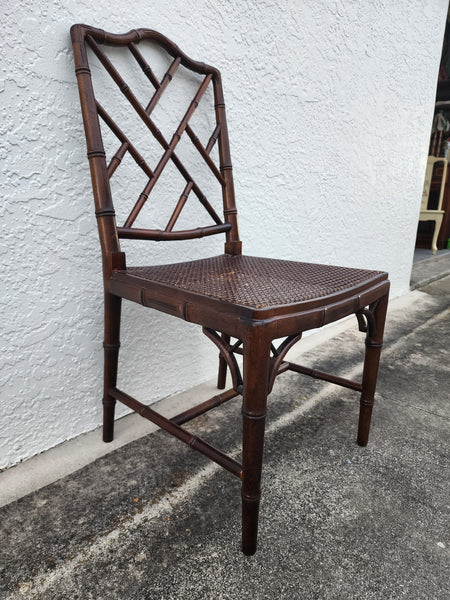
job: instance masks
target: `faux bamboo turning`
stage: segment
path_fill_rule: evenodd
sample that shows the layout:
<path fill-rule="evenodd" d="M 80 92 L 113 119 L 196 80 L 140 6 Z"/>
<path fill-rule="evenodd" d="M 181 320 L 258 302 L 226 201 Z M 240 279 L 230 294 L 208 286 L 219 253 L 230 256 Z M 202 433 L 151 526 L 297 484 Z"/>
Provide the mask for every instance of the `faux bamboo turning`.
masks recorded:
<path fill-rule="evenodd" d="M 265 423 L 268 407 L 267 400 L 277 376 L 288 370 L 333 383 L 360 393 L 360 405 L 357 443 L 363 447 L 368 441 L 387 305 L 389 286 L 387 273 L 248 256 L 243 255 L 239 233 L 224 99 L 220 73 L 214 67 L 192 60 L 162 34 L 148 29 L 135 29 L 125 34 L 113 34 L 85 25 L 74 25 L 71 30 L 74 55 L 103 262 L 104 304 L 104 353 L 103 440 L 110 443 L 114 434 L 114 412 L 116 401 L 121 402 L 242 480 L 242 551 L 249 556 L 256 551 L 262 474 Z M 219 351 L 218 389 L 225 389 L 228 371 L 232 382 L 231 388 L 171 418 L 165 417 L 117 387 L 122 298 L 199 325 Z M 357 382 L 286 361 L 287 352 L 300 341 L 304 331 L 322 326 L 350 315 L 355 315 L 359 328 L 367 337 L 362 382 Z M 120 245 L 121 239 L 167 242 L 202 238 L 210 235 L 225 235 L 224 255 L 162 266 L 128 266 Z M 181 425 L 238 396 L 242 396 L 242 464 L 188 431 Z M 89 63 L 89 51 L 94 54 L 145 129 L 153 135 L 160 147 L 160 155 L 143 156 L 136 140 L 131 140 L 123 124 L 117 123 L 95 96 Z M 173 210 L 164 229 L 142 229 L 134 225 L 169 162 L 177 169 L 184 182 L 173 203 Z M 166 139 L 158 126 L 154 110 L 181 69 L 192 72 L 199 79 L 194 97 L 186 98 L 185 111 L 172 136 Z M 120 177 L 122 160 L 128 154 L 147 179 L 123 225 L 116 224 L 110 179 Z M 221 217 L 177 153 L 177 147 L 183 135 L 210 171 L 222 197 L 223 208 Z M 113 46 L 131 55 L 148 88 L 148 100 L 142 104 L 105 50 L 105 46 Z M 200 139 L 190 121 L 210 85 L 213 92 L 215 122 L 207 139 Z M 203 205 L 206 220 L 190 230 L 176 227 L 191 194 Z M 146 45 L 156 46 L 170 55 L 170 65 L 162 78 L 158 78 L 144 51 Z M 109 128 L 116 140 L 116 146 L 104 151 L 101 126 Z M 217 144 L 219 164 L 214 161 L 212 151 Z M 243 373 L 236 357 L 243 357 Z"/>

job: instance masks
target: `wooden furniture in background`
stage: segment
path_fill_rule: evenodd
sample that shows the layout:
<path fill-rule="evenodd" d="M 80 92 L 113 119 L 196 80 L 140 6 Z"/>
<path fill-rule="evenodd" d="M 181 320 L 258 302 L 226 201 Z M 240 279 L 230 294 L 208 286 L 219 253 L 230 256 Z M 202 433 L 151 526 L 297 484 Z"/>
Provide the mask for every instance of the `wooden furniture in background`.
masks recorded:
<path fill-rule="evenodd" d="M 278 374 L 290 369 L 361 392 L 357 442 L 362 446 L 367 445 L 388 299 L 389 281 L 383 272 L 246 256 L 241 254 L 224 102 L 220 73 L 213 67 L 191 60 L 173 43 L 155 31 L 140 28 L 118 36 L 86 25 L 74 25 L 71 30 L 74 54 L 103 260 L 105 307 L 104 352 L 104 439 L 107 443 L 113 439 L 114 407 L 117 399 L 220 465 L 242 481 L 242 549 L 245 554 L 254 554 L 256 545 L 267 397 Z M 117 387 L 117 371 L 122 297 L 202 326 L 204 334 L 220 349 L 218 388 L 224 388 L 226 369 L 230 370 L 232 381 L 231 389 L 171 419 L 163 416 Z M 366 348 L 362 381 L 358 382 L 306 368 L 284 360 L 287 352 L 301 337 L 303 331 L 324 325 L 356 313 L 360 330 L 366 333 Z M 120 244 L 120 238 L 163 241 L 193 239 L 225 233 L 224 255 L 161 266 L 127 266 Z M 151 132 L 161 147 L 162 154 L 151 167 L 128 136 L 124 123 L 116 123 L 94 95 L 88 56 L 93 53 L 141 120 L 143 128 Z M 242 464 L 192 434 L 181 425 L 211 408 L 237 396 L 243 396 L 243 443 Z M 134 223 L 165 167 L 171 161 L 186 182 L 165 229 L 134 228 Z M 185 113 L 170 140 L 161 133 L 154 119 L 153 111 L 164 91 L 181 67 L 199 81 L 193 100 L 187 100 Z M 146 177 L 147 182 L 122 226 L 116 226 L 110 179 L 127 153 Z M 177 143 L 186 134 L 216 179 L 222 193 L 223 217 L 218 215 L 176 152 Z M 136 62 L 148 84 L 149 102 L 143 106 L 112 62 L 120 49 Z M 213 87 L 215 123 L 209 140 L 200 142 L 189 122 L 208 86 Z M 176 230 L 175 225 L 192 192 L 202 204 L 211 223 L 192 229 Z M 141 51 L 146 44 L 154 44 L 171 56 L 171 65 L 164 78 L 158 79 Z M 118 147 L 106 155 L 102 139 L 100 119 L 118 139 Z M 216 165 L 209 155 L 217 143 L 220 165 Z M 238 354 L 243 355 L 243 375 L 236 360 Z M 111 59 L 102 46 L 115 46 Z"/>
<path fill-rule="evenodd" d="M 437 241 L 444 214 L 442 206 L 447 175 L 447 161 L 445 158 L 429 156 L 427 162 L 426 172 L 419 221 L 434 221 L 435 224 L 431 246 L 434 255 L 437 250 Z M 430 196 L 433 186 L 437 188 L 437 204 L 436 208 L 430 208 Z M 439 164 L 440 168 L 436 169 Z"/>
<path fill-rule="evenodd" d="M 450 137 L 448 129 L 448 123 L 450 115 L 450 81 L 449 77 L 450 55 L 449 37 L 450 25 L 448 20 L 446 26 L 436 96 L 435 112 L 429 150 L 430 157 L 446 157 L 445 148 Z M 441 225 L 436 240 L 435 236 L 437 225 L 434 220 L 419 220 L 416 243 L 417 248 L 429 248 L 433 246 L 438 249 L 446 248 L 450 239 L 450 184 L 444 183 L 444 188 L 440 208 L 443 212 Z M 437 164 L 431 179 L 429 203 L 428 209 L 437 210 L 439 196 L 442 180 L 442 169 Z M 443 118 L 439 121 L 439 112 Z"/>

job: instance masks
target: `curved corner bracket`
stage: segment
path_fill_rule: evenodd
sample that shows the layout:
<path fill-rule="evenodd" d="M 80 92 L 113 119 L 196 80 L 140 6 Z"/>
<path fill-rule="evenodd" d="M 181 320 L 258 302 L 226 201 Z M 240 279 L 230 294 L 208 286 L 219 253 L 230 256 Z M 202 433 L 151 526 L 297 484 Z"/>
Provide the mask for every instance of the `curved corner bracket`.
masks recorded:
<path fill-rule="evenodd" d="M 377 305 L 378 301 L 370 304 L 368 308 L 364 308 L 357 311 L 356 315 L 358 322 L 359 331 L 366 333 L 366 339 L 370 339 L 374 337 L 376 330 L 376 322 L 374 314 L 374 311 Z"/>
<path fill-rule="evenodd" d="M 230 370 L 233 384 L 233 389 L 241 395 L 243 391 L 243 381 L 240 369 L 235 357 L 234 352 L 242 343 L 240 340 L 232 346 L 225 343 L 221 336 L 214 330 L 203 326 L 202 331 L 218 348 L 220 353 L 225 360 Z"/>
<path fill-rule="evenodd" d="M 281 344 L 276 348 L 272 343 L 271 350 L 273 355 L 270 359 L 269 374 L 268 389 L 268 393 L 271 392 L 280 367 L 283 360 L 288 351 L 302 338 L 302 333 L 296 335 L 292 335 L 285 338 Z"/>

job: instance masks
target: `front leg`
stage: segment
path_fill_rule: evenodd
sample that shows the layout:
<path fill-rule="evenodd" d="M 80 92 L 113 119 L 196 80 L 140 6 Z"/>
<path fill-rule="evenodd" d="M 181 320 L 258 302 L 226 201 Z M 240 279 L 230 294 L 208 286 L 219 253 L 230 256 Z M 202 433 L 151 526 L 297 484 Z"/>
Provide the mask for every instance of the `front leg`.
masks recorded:
<path fill-rule="evenodd" d="M 243 472 L 242 495 L 242 549 L 245 555 L 251 555 L 256 552 L 262 464 L 263 454 L 265 422 L 269 380 L 270 348 L 270 340 L 264 334 L 264 328 L 255 326 L 249 330 L 249 334 L 244 341 L 244 380 L 243 423 Z"/>
<path fill-rule="evenodd" d="M 375 306 L 367 311 L 370 316 L 370 321 L 368 326 L 365 344 L 366 345 L 362 384 L 362 391 L 360 401 L 360 410 L 357 443 L 361 446 L 366 446 L 368 442 L 372 411 L 374 403 L 374 398 L 379 364 L 382 345 L 386 314 L 388 303 L 388 293 L 375 303 Z"/>

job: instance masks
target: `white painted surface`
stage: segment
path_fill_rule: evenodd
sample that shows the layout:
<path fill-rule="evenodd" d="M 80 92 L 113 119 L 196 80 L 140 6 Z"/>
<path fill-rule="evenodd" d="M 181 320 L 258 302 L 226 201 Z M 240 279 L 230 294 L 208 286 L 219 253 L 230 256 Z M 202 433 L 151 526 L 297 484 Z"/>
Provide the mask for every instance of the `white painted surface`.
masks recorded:
<path fill-rule="evenodd" d="M 98 426 L 101 418 L 101 280 L 99 250 L 70 43 L 69 26 L 82 21 L 118 33 L 140 25 L 160 30 L 180 45 L 188 55 L 219 67 L 223 74 L 242 239 L 245 253 L 389 270 L 395 296 L 408 289 L 447 4 L 445 0 L 362 3 L 357 1 L 218 2 L 214 0 L 118 3 L 56 0 L 52 3 L 23 0 L 3 6 L 0 91 L 4 110 L 0 142 L 4 199 L 1 205 L 1 241 L 3 257 L 0 385 L 1 399 L 0 467 L 9 466 Z M 125 304 L 120 386 L 149 403 L 209 379 L 216 368 L 216 352 L 196 327 L 140 307 Z M 167 246 L 139 243 L 130 256 L 148 264 L 188 257 L 186 243 Z M 221 252 L 222 243 L 214 238 L 193 243 L 192 257 Z"/>

